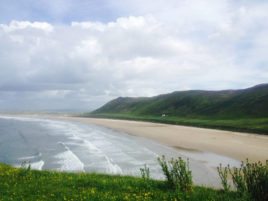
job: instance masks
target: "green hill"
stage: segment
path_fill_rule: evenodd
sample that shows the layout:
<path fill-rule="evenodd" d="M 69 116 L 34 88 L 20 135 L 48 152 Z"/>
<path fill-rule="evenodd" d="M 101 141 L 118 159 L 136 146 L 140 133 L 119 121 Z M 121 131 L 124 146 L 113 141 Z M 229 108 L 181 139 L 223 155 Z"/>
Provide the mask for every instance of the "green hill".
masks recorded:
<path fill-rule="evenodd" d="M 268 84 L 262 84 L 251 88 L 240 90 L 207 91 L 196 90 L 188 91 L 182 91 L 146 98 L 130 98 L 128 97 L 124 98 L 120 97 L 107 103 L 102 107 L 91 113 L 94 114 L 98 114 L 103 113 L 110 114 L 114 113 L 138 115 L 147 115 L 160 116 L 163 114 L 179 117 L 214 117 L 229 118 L 238 117 L 242 118 L 257 117 L 268 117 Z"/>
<path fill-rule="evenodd" d="M 264 134 L 268 134 L 268 84 L 262 84 L 250 88 L 238 90 L 206 91 L 199 90 L 181 91 L 150 97 L 133 98 L 129 97 L 120 97 L 109 102 L 100 108 L 90 113 L 87 113 L 82 116 L 90 117 L 111 118 L 137 120 L 156 122 L 203 127 L 245 132 L 251 132 Z"/>

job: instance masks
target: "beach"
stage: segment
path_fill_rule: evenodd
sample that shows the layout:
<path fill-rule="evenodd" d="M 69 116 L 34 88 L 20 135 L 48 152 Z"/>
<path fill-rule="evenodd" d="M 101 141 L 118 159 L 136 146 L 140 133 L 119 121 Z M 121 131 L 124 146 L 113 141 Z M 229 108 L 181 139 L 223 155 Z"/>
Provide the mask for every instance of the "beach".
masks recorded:
<path fill-rule="evenodd" d="M 195 184 L 215 187 L 219 188 L 221 186 L 216 167 L 222 164 L 223 166 L 240 167 L 240 160 L 260 161 L 264 162 L 267 158 L 268 154 L 268 137 L 260 135 L 199 128 L 137 121 L 75 117 L 67 115 L 55 115 L 33 114 L 29 115 L 21 114 L 15 115 L 4 115 L 0 116 L 1 133 L 0 138 L 1 147 L 0 148 L 0 162 L 6 163 L 20 168 L 21 162 L 28 161 L 33 169 L 44 170 L 53 170 L 73 172 L 96 172 L 108 174 L 115 174 L 136 176 L 140 176 L 139 170 L 145 164 L 149 166 L 152 178 L 159 179 L 164 178 L 159 165 L 156 158 L 164 154 L 168 159 L 180 157 L 185 160 L 189 159 L 190 168 L 193 174 L 193 179 Z"/>
<path fill-rule="evenodd" d="M 61 120 L 79 122 L 85 124 L 92 124 L 105 127 L 126 133 L 132 135 L 138 136 L 150 139 L 168 146 L 178 149 L 179 151 L 196 152 L 208 152 L 217 154 L 240 160 L 244 160 L 248 159 L 253 162 L 259 161 L 264 162 L 268 159 L 268 136 L 247 133 L 243 133 L 211 129 L 183 126 L 155 123 L 135 121 L 106 119 L 73 117 L 69 116 L 49 116 L 49 118 Z"/>

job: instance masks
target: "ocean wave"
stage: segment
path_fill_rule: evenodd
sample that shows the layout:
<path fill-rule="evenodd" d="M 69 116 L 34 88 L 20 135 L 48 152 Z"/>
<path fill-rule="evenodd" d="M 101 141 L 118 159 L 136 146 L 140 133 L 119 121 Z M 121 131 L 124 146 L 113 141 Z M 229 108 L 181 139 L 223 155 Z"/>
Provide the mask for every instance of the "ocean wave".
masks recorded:
<path fill-rule="evenodd" d="M 67 147 L 65 143 L 61 142 L 58 143 L 60 144 L 64 147 L 66 151 L 63 152 L 56 155 L 55 158 L 58 159 L 58 163 L 62 166 L 59 169 L 59 170 L 64 171 L 85 171 L 84 168 L 84 163 L 71 151 L 69 147 Z"/>
<path fill-rule="evenodd" d="M 42 170 L 43 167 L 45 163 L 43 160 L 39 160 L 41 161 L 34 162 L 30 164 L 32 170 L 33 169 L 38 170 Z"/>
<path fill-rule="evenodd" d="M 42 157 L 42 155 L 39 151 L 37 154 L 30 156 L 28 156 L 17 158 L 21 161 L 28 161 L 35 160 Z"/>
<path fill-rule="evenodd" d="M 114 174 L 122 174 L 123 172 L 119 165 L 117 165 L 117 164 L 113 162 L 113 160 L 109 158 L 106 156 L 105 155 L 106 162 L 107 160 L 107 164 L 106 168 L 107 167 L 106 169 L 107 173 Z"/>
<path fill-rule="evenodd" d="M 9 119 L 13 120 L 24 121 L 28 122 L 28 121 L 32 122 L 41 121 L 51 121 L 49 120 L 43 119 L 36 117 L 28 117 L 14 116 L 4 115 L 0 115 L 0 118 L 3 119 L 7 119 L 11 120 Z"/>
<path fill-rule="evenodd" d="M 120 166 L 113 161 L 113 159 L 106 155 L 103 151 L 103 146 L 102 148 L 98 148 L 98 146 L 96 146 L 96 144 L 90 142 L 90 141 L 79 138 L 80 141 L 84 143 L 81 144 L 81 143 L 78 145 L 83 146 L 89 151 L 90 155 L 94 157 L 96 161 L 93 161 L 95 166 L 104 166 L 105 170 L 106 173 L 115 174 L 122 174 L 123 172 L 123 171 Z M 102 160 L 105 159 L 104 161 Z M 112 151 L 111 149 L 110 151 Z M 99 159 L 101 160 L 98 160 Z"/>
<path fill-rule="evenodd" d="M 42 170 L 43 167 L 45 163 L 43 160 L 39 160 L 39 161 L 32 162 L 30 161 L 24 161 L 20 164 L 14 164 L 14 168 L 15 167 L 19 168 L 24 167 L 28 168 L 29 167 L 34 170 Z M 23 163 L 25 162 L 25 164 Z"/>

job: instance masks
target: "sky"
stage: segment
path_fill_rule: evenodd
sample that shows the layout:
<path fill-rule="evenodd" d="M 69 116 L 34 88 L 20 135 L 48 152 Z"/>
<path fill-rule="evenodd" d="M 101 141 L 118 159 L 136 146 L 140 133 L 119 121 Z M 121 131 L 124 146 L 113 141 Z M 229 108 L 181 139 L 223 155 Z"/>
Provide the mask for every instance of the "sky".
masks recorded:
<path fill-rule="evenodd" d="M 264 0 L 153 0 L 22 0 L 0 0 L 0 111 L 14 110 L 25 111 L 54 110 L 69 110 L 90 111 L 119 96 L 127 97 L 151 96 L 176 91 L 197 89 L 208 90 L 237 89 L 245 88 L 268 82 L 268 1 Z"/>

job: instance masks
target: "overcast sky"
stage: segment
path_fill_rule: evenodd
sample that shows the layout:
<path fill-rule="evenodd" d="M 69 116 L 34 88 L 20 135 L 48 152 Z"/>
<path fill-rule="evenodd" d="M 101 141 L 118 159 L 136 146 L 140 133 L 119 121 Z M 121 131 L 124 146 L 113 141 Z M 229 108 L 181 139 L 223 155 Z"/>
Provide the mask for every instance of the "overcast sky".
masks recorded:
<path fill-rule="evenodd" d="M 85 111 L 95 109 L 110 100 L 119 96 L 149 96 L 181 90 L 200 89 L 212 90 L 245 88 L 262 83 L 268 83 L 268 1 L 262 0 L 124 0 L 0 0 L 0 110 L 30 110 L 79 109 Z"/>

